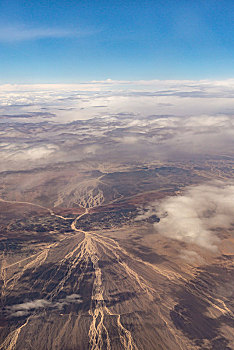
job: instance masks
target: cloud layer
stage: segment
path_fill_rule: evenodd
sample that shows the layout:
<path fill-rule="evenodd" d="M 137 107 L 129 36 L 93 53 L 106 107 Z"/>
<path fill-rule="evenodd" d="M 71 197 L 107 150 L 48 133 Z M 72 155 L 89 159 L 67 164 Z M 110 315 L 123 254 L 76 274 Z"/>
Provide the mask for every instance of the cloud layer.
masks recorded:
<path fill-rule="evenodd" d="M 135 161 L 148 162 L 156 159 L 164 161 L 209 156 L 232 156 L 234 152 L 233 140 L 234 136 L 234 80 L 216 82 L 206 81 L 145 81 L 133 82 L 113 81 L 109 79 L 105 81 L 68 85 L 8 85 L 0 86 L 0 108 L 1 136 L 0 151 L 1 161 L 0 170 L 10 170 L 19 167 L 26 168 L 68 160 L 84 160 L 92 158 L 100 162 L 107 159 L 120 159 L 127 162 L 131 159 Z"/>

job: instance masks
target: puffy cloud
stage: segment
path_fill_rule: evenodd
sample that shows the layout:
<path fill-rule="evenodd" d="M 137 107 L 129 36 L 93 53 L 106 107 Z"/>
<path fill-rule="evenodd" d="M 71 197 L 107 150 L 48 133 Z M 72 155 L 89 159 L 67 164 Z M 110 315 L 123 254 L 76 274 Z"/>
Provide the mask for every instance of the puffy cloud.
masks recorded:
<path fill-rule="evenodd" d="M 88 155 L 89 154 L 96 154 L 97 152 L 100 148 L 100 146 L 96 144 L 90 144 L 92 145 L 88 145 L 84 147 L 83 152 Z"/>
<path fill-rule="evenodd" d="M 154 215 L 160 218 L 159 223 L 154 223 L 154 227 L 157 232 L 166 237 L 185 242 L 189 244 L 194 244 L 198 246 L 209 250 L 212 252 L 217 252 L 219 243 L 222 236 L 222 230 L 233 230 L 234 218 L 234 182 L 228 182 L 216 181 L 212 182 L 188 187 L 179 195 L 167 198 L 159 202 L 154 202 L 143 208 L 139 208 L 139 214 L 135 220 L 138 221 L 147 219 Z M 181 250 L 181 258 L 194 262 L 201 258 L 196 252 L 188 250 Z"/>
<path fill-rule="evenodd" d="M 2 161 L 6 160 L 9 164 L 10 161 L 17 162 L 28 161 L 33 162 L 42 159 L 44 160 L 51 155 L 59 148 L 52 144 L 38 145 L 21 144 L 13 143 L 12 144 L 6 143 L 0 143 L 0 153 L 2 157 Z"/>
<path fill-rule="evenodd" d="M 51 302 L 50 302 L 46 300 L 41 299 L 37 299 L 37 300 L 27 302 L 20 304 L 13 305 L 11 308 L 11 310 L 15 311 L 24 310 L 28 310 L 42 308 L 47 307 L 51 305 Z"/>
<path fill-rule="evenodd" d="M 81 298 L 79 294 L 72 294 L 67 296 L 66 295 L 65 301 L 68 302 L 72 303 L 72 302 L 76 303 L 80 303 L 81 302 Z"/>
<path fill-rule="evenodd" d="M 14 155 L 19 159 L 24 159 L 37 160 L 46 157 L 54 152 L 56 148 L 52 145 L 45 145 L 47 146 L 38 147 L 34 147 L 21 151 L 18 152 Z"/>
<path fill-rule="evenodd" d="M 117 137 L 113 138 L 113 139 L 118 142 L 125 144 L 133 144 L 137 143 L 140 139 L 141 138 L 134 135 L 131 135 L 127 136 L 127 135 L 122 137 L 116 138 Z"/>
<path fill-rule="evenodd" d="M 194 186 L 188 188 L 180 195 L 168 198 L 161 202 L 157 212 L 160 218 L 159 224 L 154 224 L 157 231 L 164 236 L 200 246 L 214 252 L 217 251 L 217 246 L 219 242 L 219 234 L 225 229 L 229 229 L 234 222 L 234 183 L 217 182 Z"/>
<path fill-rule="evenodd" d="M 28 301 L 24 303 L 12 305 L 7 308 L 8 313 L 13 317 L 19 317 L 24 316 L 30 314 L 34 310 L 50 308 L 53 309 L 62 309 L 64 305 L 72 304 L 73 303 L 77 304 L 82 303 L 81 295 L 77 294 L 70 294 L 72 295 L 67 295 L 66 297 L 55 302 L 50 301 L 43 299 L 37 299 L 32 301 Z"/>

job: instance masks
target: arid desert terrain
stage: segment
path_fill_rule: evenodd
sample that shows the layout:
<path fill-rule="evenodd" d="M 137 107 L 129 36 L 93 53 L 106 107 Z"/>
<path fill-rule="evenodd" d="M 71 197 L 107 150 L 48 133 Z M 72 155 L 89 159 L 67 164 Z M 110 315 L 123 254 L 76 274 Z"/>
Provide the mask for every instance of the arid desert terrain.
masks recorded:
<path fill-rule="evenodd" d="M 51 101 L 44 105 L 32 94 L 32 105 L 25 101 L 20 106 L 21 114 L 2 119 L 1 128 L 0 217 L 1 284 L 0 349 L 5 350 L 107 350 L 199 350 L 230 350 L 234 348 L 233 313 L 234 270 L 233 266 L 234 240 L 233 236 L 234 218 L 233 146 L 231 142 L 233 134 L 233 118 L 228 114 L 220 116 L 217 110 L 213 117 L 150 115 L 142 117 L 131 112 L 115 112 L 111 117 L 101 112 L 99 116 L 65 122 L 50 115 L 55 108 Z M 104 102 L 134 98 L 125 93 L 121 96 L 105 91 L 100 95 L 85 91 L 92 103 L 100 101 L 99 112 Z M 73 92 L 71 101 L 89 98 Z M 56 102 L 63 105 L 66 95 L 57 97 Z M 188 103 L 187 96 L 178 97 Z M 217 99 L 217 91 L 212 98 Z"/>

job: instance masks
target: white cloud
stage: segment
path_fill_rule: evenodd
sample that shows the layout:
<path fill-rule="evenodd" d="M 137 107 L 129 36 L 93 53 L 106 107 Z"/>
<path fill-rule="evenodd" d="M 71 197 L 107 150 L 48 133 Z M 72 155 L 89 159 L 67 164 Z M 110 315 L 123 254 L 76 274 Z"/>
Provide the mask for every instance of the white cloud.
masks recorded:
<path fill-rule="evenodd" d="M 37 299 L 32 301 L 28 301 L 24 303 L 12 305 L 7 308 L 9 315 L 15 317 L 19 317 L 24 316 L 29 314 L 34 310 L 49 308 L 54 309 L 62 309 L 64 305 L 72 304 L 73 303 L 77 304 L 82 303 L 81 295 L 77 294 L 70 294 L 72 295 L 67 295 L 66 297 L 55 302 L 50 301 L 43 299 Z"/>
<path fill-rule="evenodd" d="M 184 121 L 184 126 L 188 127 L 197 128 L 208 128 L 208 131 L 210 127 L 221 128 L 225 128 L 234 127 L 234 122 L 232 117 L 231 116 L 217 115 L 199 115 L 201 116 L 196 116 L 188 118 Z"/>
<path fill-rule="evenodd" d="M 0 149 L 1 153 L 1 170 L 8 170 L 20 166 L 29 168 L 38 164 L 68 160 L 78 160 L 93 157 L 106 157 L 110 154 L 122 152 L 124 158 L 142 160 L 143 155 L 147 161 L 157 158 L 162 161 L 180 159 L 187 157 L 193 158 L 205 154 L 211 156 L 223 155 L 232 156 L 234 150 L 233 146 L 234 130 L 234 99 L 232 98 L 234 89 L 234 80 L 219 81 L 135 81 L 117 81 L 110 80 L 75 84 L 0 85 L 0 119 L 2 128 L 1 139 L 3 143 Z M 50 120 L 45 120 L 44 113 L 53 113 L 54 118 Z M 11 117 L 27 115 L 27 120 L 20 118 Z"/>
<path fill-rule="evenodd" d="M 219 241 L 218 235 L 225 229 L 229 229 L 234 222 L 234 184 L 217 181 L 218 182 L 189 187 L 185 190 L 182 195 L 168 198 L 162 201 L 157 211 L 160 218 L 160 223 L 154 224 L 156 230 L 161 234 L 167 237 L 186 242 L 195 244 L 211 251 L 216 252 Z"/>
<path fill-rule="evenodd" d="M 133 135 L 128 135 L 130 136 L 125 136 L 117 138 L 116 137 L 114 138 L 113 139 L 118 142 L 125 144 L 133 144 L 137 143 L 140 139 L 141 138 Z"/>
<path fill-rule="evenodd" d="M 139 214 L 135 220 L 138 221 L 146 219 L 154 215 L 160 218 L 159 222 L 154 224 L 154 229 L 163 236 L 188 243 L 194 244 L 198 246 L 209 250 L 212 252 L 217 252 L 219 243 L 224 230 L 233 230 L 234 218 L 234 182 L 228 182 L 216 181 L 200 185 L 192 186 L 185 188 L 182 194 L 164 199 L 160 202 L 154 202 L 143 208 L 139 208 Z M 196 252 L 188 250 L 181 250 L 180 257 L 188 261 L 194 262 L 202 259 Z"/>
<path fill-rule="evenodd" d="M 96 154 L 97 152 L 100 148 L 100 146 L 96 144 L 90 144 L 92 145 L 88 145 L 83 148 L 84 155 L 85 154 Z"/>
<path fill-rule="evenodd" d="M 76 304 L 76 302 L 80 303 L 81 302 L 81 298 L 79 294 L 73 294 L 66 296 L 65 301 L 73 303 L 71 302 L 75 302 Z"/>
<path fill-rule="evenodd" d="M 48 146 L 36 147 L 30 148 L 21 152 L 16 154 L 16 155 L 18 159 L 20 158 L 24 159 L 37 160 L 48 156 L 54 152 L 56 148 L 52 145 L 46 145 Z"/>
<path fill-rule="evenodd" d="M 52 144 L 48 144 L 40 146 L 31 146 L 23 144 L 9 144 L 5 143 L 4 145 L 0 144 L 3 150 L 1 152 L 2 160 L 11 161 L 25 161 L 27 160 L 32 161 L 36 161 L 42 159 L 44 159 L 52 154 L 57 150 L 56 146 Z"/>
<path fill-rule="evenodd" d="M 40 299 L 32 301 L 31 301 L 20 304 L 13 305 L 11 308 L 11 310 L 15 311 L 22 310 L 28 310 L 42 308 L 47 307 L 51 305 L 51 302 L 46 300 Z"/>
<path fill-rule="evenodd" d="M 50 38 L 57 38 L 76 37 L 85 36 L 93 33 L 90 31 L 76 31 L 68 29 L 54 28 L 33 27 L 19 26 L 0 26 L 0 42 L 10 42 L 25 41 L 41 39 Z"/>

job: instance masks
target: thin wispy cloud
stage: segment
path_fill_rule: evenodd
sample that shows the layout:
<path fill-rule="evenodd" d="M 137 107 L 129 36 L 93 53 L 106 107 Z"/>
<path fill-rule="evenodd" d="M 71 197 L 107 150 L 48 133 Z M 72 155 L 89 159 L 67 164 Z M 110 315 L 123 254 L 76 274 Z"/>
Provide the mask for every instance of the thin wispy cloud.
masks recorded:
<path fill-rule="evenodd" d="M 35 27 L 17 26 L 13 25 L 11 26 L 5 26 L 0 27 L 0 42 L 14 42 L 29 41 L 42 39 L 53 38 L 77 38 L 85 36 L 94 34 L 94 31 L 88 30 L 74 30 L 63 28 L 54 28 L 50 27 L 46 28 L 40 27 Z"/>
<path fill-rule="evenodd" d="M 24 303 L 12 305 L 7 307 L 6 309 L 10 317 L 20 317 L 28 315 L 36 311 L 36 310 L 49 309 L 60 310 L 65 306 L 71 304 L 78 304 L 82 303 L 81 295 L 77 294 L 70 294 L 72 295 L 67 295 L 66 297 L 55 302 L 50 301 L 45 299 L 38 299 L 24 302 Z"/>

